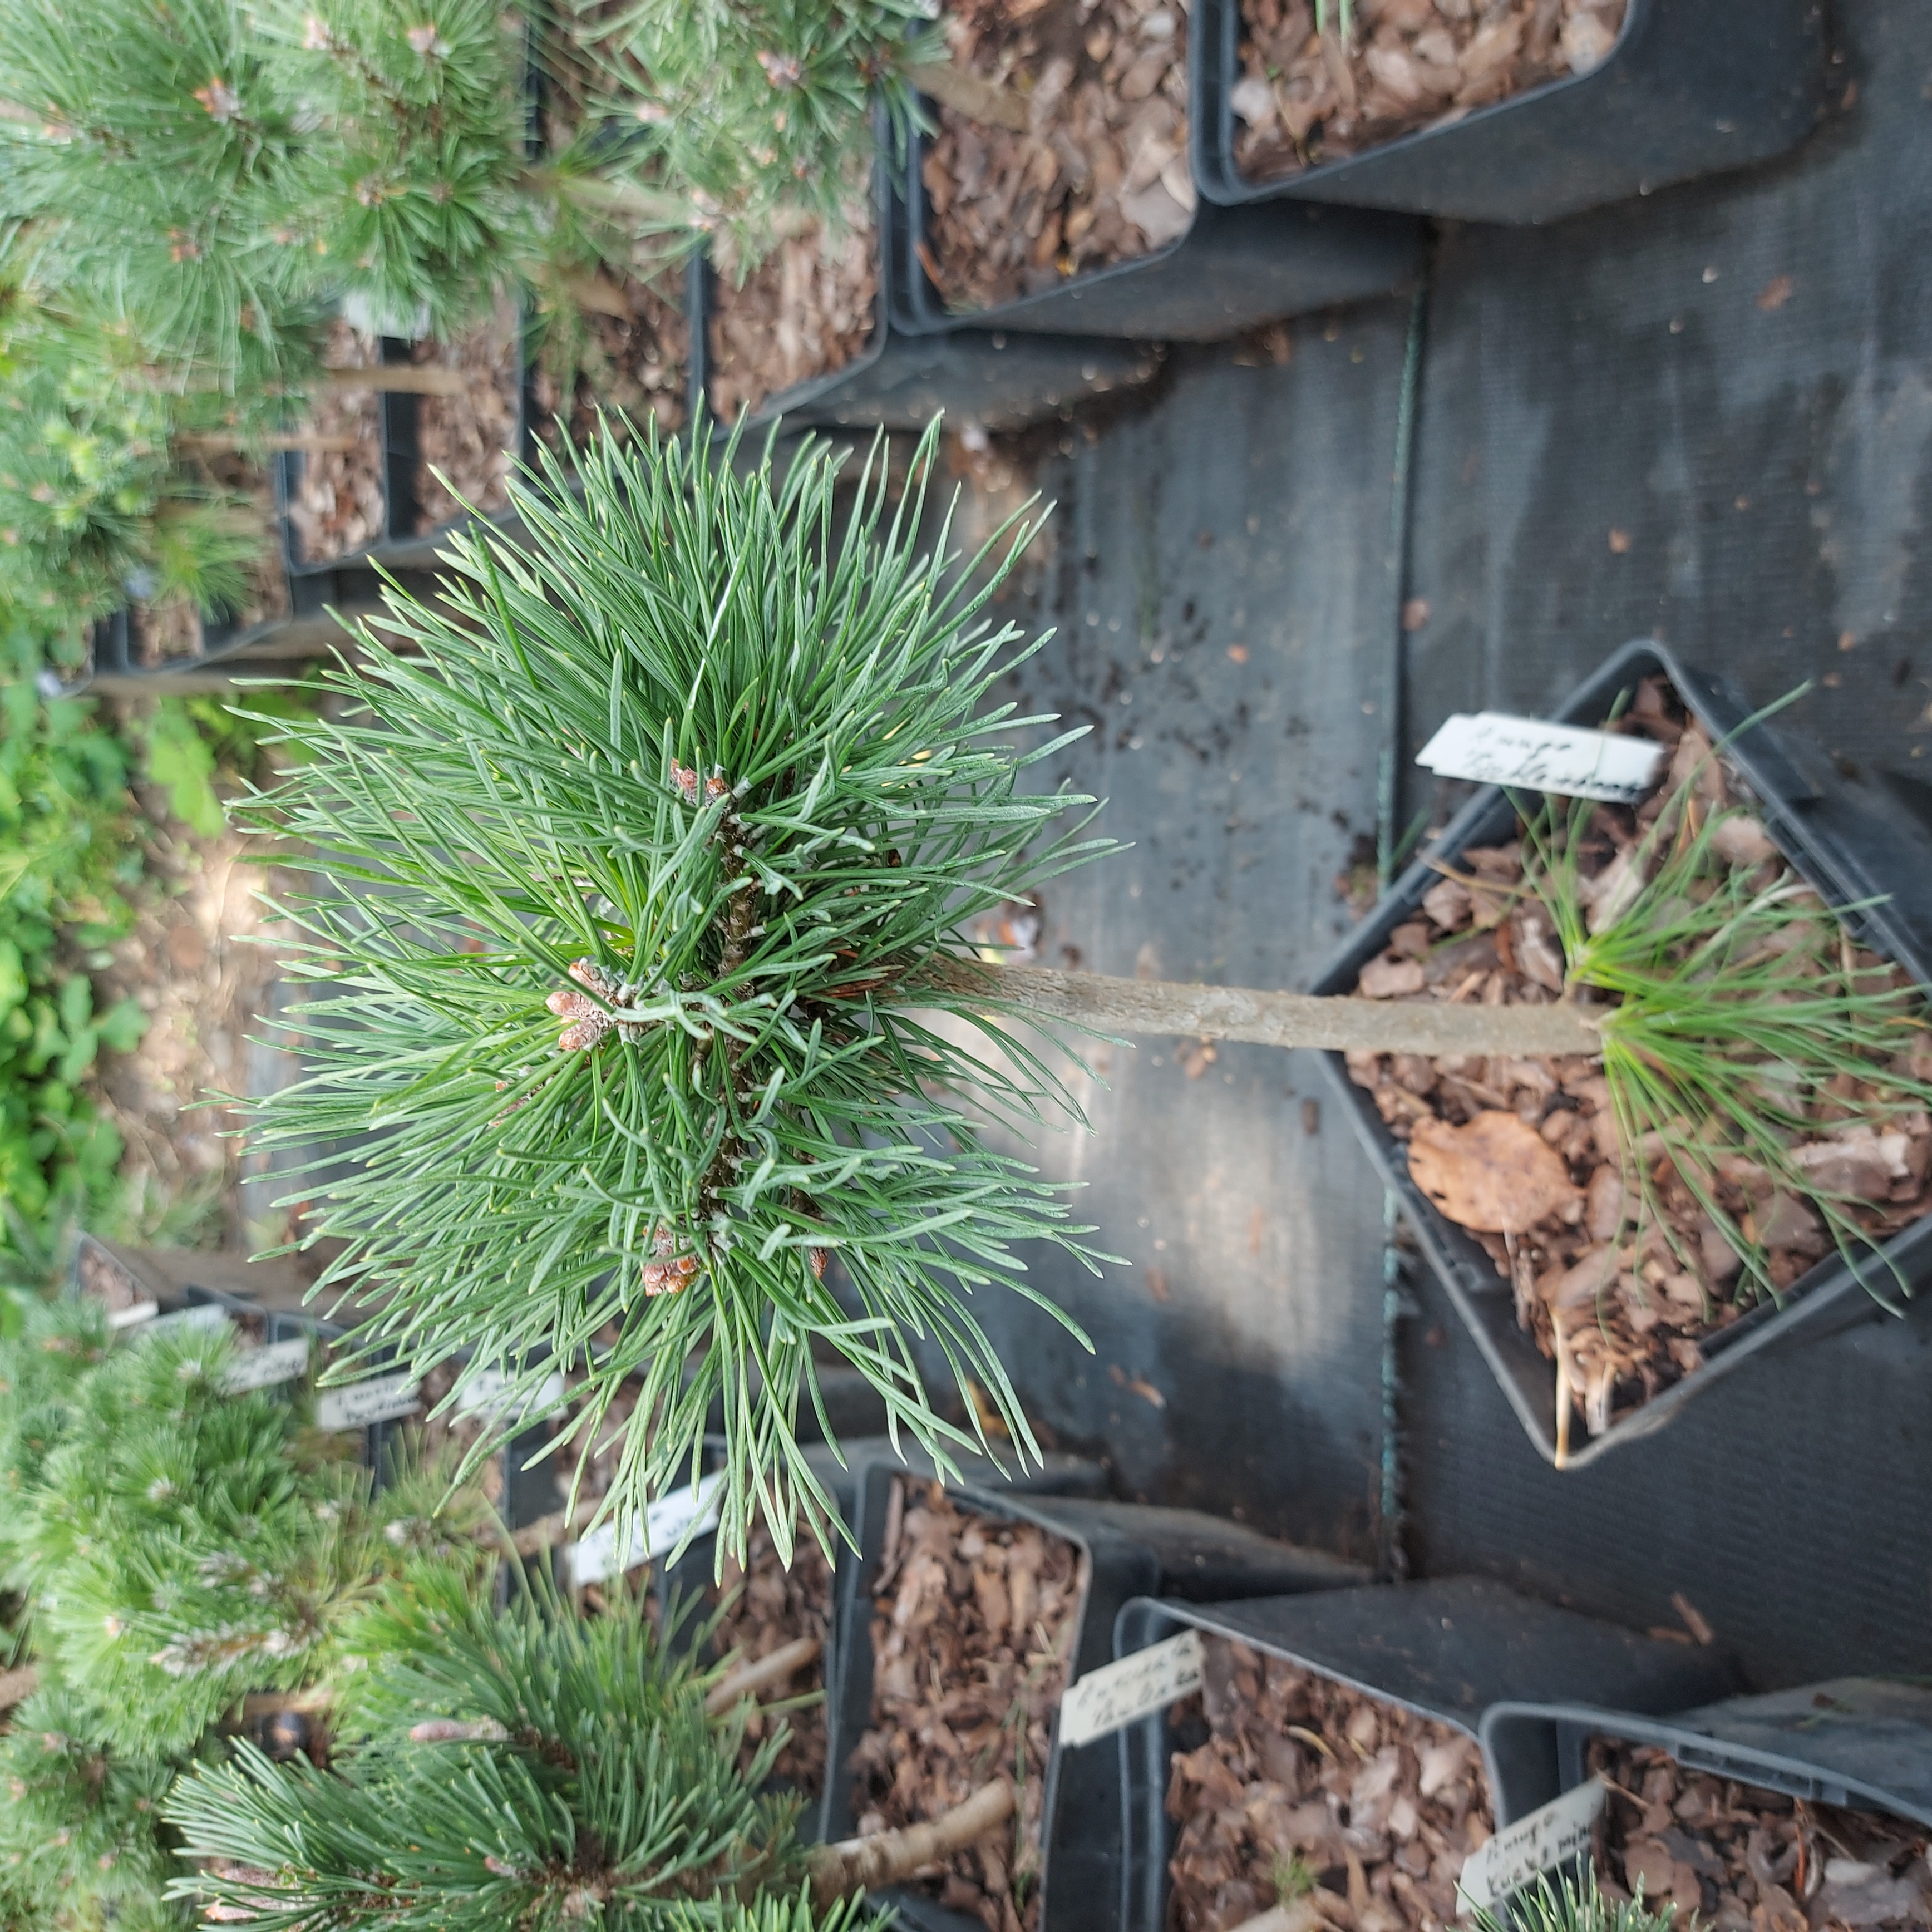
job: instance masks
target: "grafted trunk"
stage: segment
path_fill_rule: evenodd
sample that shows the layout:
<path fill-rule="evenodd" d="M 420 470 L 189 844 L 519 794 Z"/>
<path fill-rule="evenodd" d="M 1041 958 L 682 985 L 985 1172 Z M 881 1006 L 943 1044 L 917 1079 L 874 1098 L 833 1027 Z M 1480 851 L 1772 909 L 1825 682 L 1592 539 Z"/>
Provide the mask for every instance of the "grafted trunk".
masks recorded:
<path fill-rule="evenodd" d="M 814 1902 L 823 1910 L 854 1892 L 896 1884 L 980 1841 L 1011 1817 L 1016 1805 L 1012 1784 L 1002 1778 L 987 1785 L 938 1819 L 872 1835 L 812 1847 L 807 1857 Z"/>
<path fill-rule="evenodd" d="M 1099 1032 L 1187 1036 L 1297 1048 L 1448 1055 L 1538 1057 L 1592 1055 L 1601 1052 L 1598 1016 L 1574 1004 L 1497 1006 L 1304 994 L 1124 978 L 1025 965 L 986 965 L 956 960 L 940 963 L 937 976 L 948 988 L 1048 1018 L 1074 1022 Z"/>

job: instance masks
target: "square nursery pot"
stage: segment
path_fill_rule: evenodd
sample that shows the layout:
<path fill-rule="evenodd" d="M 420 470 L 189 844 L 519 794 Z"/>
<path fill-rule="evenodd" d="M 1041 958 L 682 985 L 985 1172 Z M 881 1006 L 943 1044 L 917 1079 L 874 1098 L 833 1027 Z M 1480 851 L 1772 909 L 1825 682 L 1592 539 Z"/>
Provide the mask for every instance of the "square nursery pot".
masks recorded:
<path fill-rule="evenodd" d="M 1518 1594 L 1487 1580 L 1454 1579 L 1293 1597 L 1194 1605 L 1142 1598 L 1124 1604 L 1116 1624 L 1115 1654 L 1124 1657 L 1188 1628 L 1243 1642 L 1257 1652 L 1477 1739 L 1484 1712 L 1495 1701 L 1534 1684 L 1592 1687 L 1576 1696 L 1612 1699 L 1623 1708 L 1656 1711 L 1730 1690 L 1734 1680 L 1729 1660 L 1719 1652 L 1660 1641 Z M 1123 1816 L 1118 1922 L 1122 1932 L 1167 1932 L 1172 1828 L 1165 1805 L 1174 1743 L 1166 1712 L 1156 1713 L 1121 1731 L 1117 1759 Z"/>
<path fill-rule="evenodd" d="M 417 526 L 423 508 L 417 472 L 422 460 L 423 406 L 432 399 L 413 394 L 385 391 L 376 395 L 384 494 L 384 523 L 378 539 L 361 548 L 326 558 L 307 556 L 289 511 L 304 473 L 304 455 L 299 451 L 281 452 L 277 460 L 277 485 L 284 556 L 298 606 L 303 606 L 302 579 L 377 563 L 404 567 L 431 560 L 436 547 L 449 533 L 473 520 L 464 514 L 420 532 Z M 531 434 L 531 369 L 520 323 L 515 386 L 518 400 L 515 421 L 507 447 L 514 460 L 527 458 Z M 412 344 L 405 338 L 386 335 L 380 338 L 381 365 L 388 368 L 410 365 Z"/>
<path fill-rule="evenodd" d="M 951 311 L 922 262 L 929 208 L 922 172 L 927 138 L 915 135 L 901 173 L 889 273 L 893 326 L 912 335 L 966 328 L 1125 338 L 1142 340 L 1220 340 L 1274 320 L 1387 294 L 1414 280 L 1422 268 L 1422 235 L 1418 224 L 1392 216 L 1292 204 L 1239 208 L 1215 206 L 1199 192 L 1203 180 L 1196 160 L 1197 206 L 1186 232 L 1149 254 L 1071 278 L 1061 286 L 980 311 Z M 1210 58 L 1202 0 L 1193 0 L 1189 25 L 1190 143 L 1196 142 L 1204 110 L 1199 81 Z"/>
<path fill-rule="evenodd" d="M 1920 788 L 1905 780 L 1870 784 L 1803 772 L 1767 724 L 1758 723 L 1725 746 L 1724 756 L 1755 794 L 1766 830 L 1792 868 L 1834 908 L 1882 897 L 1844 921 L 1862 943 L 1899 964 L 1918 986 L 1932 985 L 1932 820 Z M 1530 1438 L 1547 1461 L 1558 1462 L 1554 1366 L 1516 1324 L 1513 1292 L 1476 1240 L 1441 1214 L 1410 1178 L 1406 1150 L 1386 1127 L 1368 1094 L 1350 1080 L 1342 1054 L 1323 1056 L 1336 1096 L 1417 1235 L 1419 1244 Z M 1666 1425 L 1696 1394 L 1766 1350 L 1828 1335 L 1880 1312 L 1870 1293 L 1835 1251 L 1813 1267 L 1777 1301 L 1766 1299 L 1698 1342 L 1702 1365 L 1579 1448 L 1574 1442 L 1561 1467 L 1576 1468 Z M 1384 950 L 1392 929 L 1415 915 L 1424 896 L 1441 878 L 1435 862 L 1454 863 L 1464 849 L 1506 839 L 1516 822 L 1514 807 L 1498 786 L 1480 788 L 1333 958 L 1310 989 L 1320 995 L 1352 993 L 1361 966 Z M 1726 678 L 1685 665 L 1662 644 L 1641 639 L 1626 644 L 1553 713 L 1558 722 L 1594 728 L 1643 676 L 1661 673 L 1715 742 L 1738 730 L 1752 709 Z M 1910 1282 L 1932 1272 L 1932 1214 L 1898 1232 L 1879 1251 Z"/>
<path fill-rule="evenodd" d="M 1724 1780 L 1727 1812 L 1750 1807 L 1751 1789 L 1778 1795 L 1774 1809 L 1789 1810 L 1787 1802 L 1842 1808 L 1904 1825 L 1908 1840 L 1932 1830 L 1932 1692 L 1922 1684 L 1846 1678 L 1765 1696 L 1733 1697 L 1662 1719 L 1586 1700 L 1543 1702 L 1515 1698 L 1494 1705 L 1483 1719 L 1482 1739 L 1501 1826 L 1514 1822 L 1586 1780 L 1591 1740 L 1660 1748 L 1688 1772 Z M 1706 1887 L 1717 1888 L 1708 1838 L 1699 1845 L 1699 1818 L 1678 1811 L 1666 1849 L 1700 1854 L 1691 1866 Z M 1630 1808 L 1613 1792 L 1608 1802 L 1630 1836 Z M 1858 1923 L 1894 1916 L 1889 1910 Z"/>
<path fill-rule="evenodd" d="M 1112 1659 L 1115 1618 L 1130 1598 L 1155 1594 L 1208 1600 L 1309 1592 L 1339 1592 L 1368 1580 L 1366 1568 L 1322 1552 L 1300 1549 L 1198 1512 L 1084 1498 L 1003 1491 L 950 1484 L 946 1494 L 962 1510 L 995 1520 L 1031 1522 L 1082 1550 L 1088 1559 L 1088 1585 L 1076 1608 L 1070 1683 Z M 1038 1932 L 1116 1932 L 1120 1844 L 1117 1766 L 1105 1742 L 1064 1750 L 1054 1739 L 1045 1777 Z M 853 1833 L 850 1754 L 872 1724 L 874 1658 L 871 1637 L 872 1586 L 881 1564 L 892 1479 L 902 1472 L 896 1465 L 874 1462 L 864 1471 L 858 1495 L 858 1557 L 844 1565 L 838 1614 L 841 1642 L 832 1688 L 823 1837 L 837 1840 Z M 879 1896 L 919 1932 L 967 1932 L 980 1924 L 908 1889 L 891 1888 Z"/>
<path fill-rule="evenodd" d="M 1229 97 L 1241 71 L 1237 50 L 1244 32 L 1240 0 L 1194 0 L 1195 35 L 1202 50 L 1190 129 L 1196 178 L 1207 198 L 1228 206 L 1288 199 L 1510 224 L 1539 224 L 1694 178 L 1744 166 L 1786 152 L 1806 136 L 1821 112 L 1825 54 L 1822 8 L 1815 0 L 1630 0 L 1619 38 L 1600 65 L 1398 137 L 1378 147 L 1269 181 L 1247 178 L 1234 160 L 1235 118 Z"/>

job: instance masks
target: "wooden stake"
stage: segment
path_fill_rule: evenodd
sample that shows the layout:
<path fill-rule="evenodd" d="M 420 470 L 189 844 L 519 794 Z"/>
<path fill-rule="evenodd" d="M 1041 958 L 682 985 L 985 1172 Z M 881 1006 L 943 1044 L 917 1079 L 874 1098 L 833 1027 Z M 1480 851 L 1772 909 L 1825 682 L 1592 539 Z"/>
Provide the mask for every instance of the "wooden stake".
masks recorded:
<path fill-rule="evenodd" d="M 266 453 L 280 452 L 298 452 L 308 453 L 345 452 L 356 448 L 363 439 L 349 434 L 298 433 L 262 436 L 185 434 L 176 439 L 176 447 L 185 453 L 209 454 Z"/>
<path fill-rule="evenodd" d="M 1030 124 L 1028 104 L 1022 95 L 950 62 L 914 63 L 905 70 L 908 80 L 922 92 L 972 120 L 1016 132 L 1027 132 Z"/>
<path fill-rule="evenodd" d="M 812 1847 L 806 1854 L 814 1900 L 821 1910 L 851 1893 L 898 1882 L 988 1836 L 1012 1815 L 1016 1804 L 1012 1784 L 1000 1779 L 985 1786 L 937 1820 L 862 1838 Z"/>
<path fill-rule="evenodd" d="M 422 364 L 385 364 L 358 369 L 322 370 L 314 386 L 328 392 L 370 390 L 387 393 L 449 397 L 467 394 L 472 379 L 463 370 Z"/>
<path fill-rule="evenodd" d="M 706 1696 L 706 1713 L 716 1716 L 730 1711 L 739 1701 L 769 1686 L 786 1681 L 819 1656 L 823 1647 L 820 1639 L 808 1636 L 795 1639 L 759 1658 L 742 1664 L 725 1677 Z"/>
<path fill-rule="evenodd" d="M 1046 1018 L 1074 1022 L 1097 1032 L 1192 1036 L 1323 1050 L 1531 1058 L 1595 1055 L 1602 1050 L 1597 1022 L 1588 1010 L 1571 1004 L 1493 1006 L 1310 995 L 1130 979 L 1024 965 L 988 965 L 956 959 L 936 962 L 935 976 L 948 990 Z"/>

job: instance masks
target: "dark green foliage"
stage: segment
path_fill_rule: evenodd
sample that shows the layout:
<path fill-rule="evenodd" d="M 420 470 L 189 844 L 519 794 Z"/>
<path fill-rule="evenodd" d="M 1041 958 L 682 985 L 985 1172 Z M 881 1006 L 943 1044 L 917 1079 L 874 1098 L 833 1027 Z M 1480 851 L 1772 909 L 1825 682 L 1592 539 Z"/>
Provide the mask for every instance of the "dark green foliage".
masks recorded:
<path fill-rule="evenodd" d="M 802 214 L 842 224 L 854 200 L 868 202 L 875 106 L 884 116 L 895 149 L 902 153 L 919 118 L 918 97 L 905 72 L 913 62 L 946 58 L 922 0 L 643 0 L 615 9 L 605 0 L 578 0 L 578 33 L 603 70 L 614 116 L 631 124 L 625 152 L 640 177 L 691 189 L 708 224 L 730 230 L 740 263 L 753 266 Z"/>
<path fill-rule="evenodd" d="M 802 1870 L 794 1830 L 796 1801 L 758 1796 L 783 1738 L 770 1738 L 745 1771 L 736 1762 L 742 1720 L 713 1722 L 704 1708 L 707 1679 L 664 1652 L 635 1602 L 589 1622 L 526 1598 L 496 1618 L 453 1588 L 392 1587 L 346 1642 L 369 1653 L 368 1684 L 358 1687 L 347 1721 L 359 1741 L 338 1759 L 340 1776 L 274 1766 L 243 1747 L 232 1766 L 198 1768 L 178 1785 L 168 1808 L 191 1854 L 212 1865 L 178 1886 L 242 1922 L 317 1931 L 354 1922 L 397 1929 L 560 1926 L 592 1919 L 614 1929 L 716 1922 L 716 1895 L 795 1884 Z"/>
<path fill-rule="evenodd" d="M 128 790 L 130 751 L 117 734 L 98 727 L 92 702 L 42 700 L 32 680 L 40 659 L 31 634 L 16 622 L 0 650 L 14 658 L 10 677 L 0 672 L 0 1268 L 20 1278 L 40 1278 L 56 1263 L 64 1228 L 108 1211 L 115 1198 L 121 1136 L 82 1090 L 102 1046 L 131 1048 L 146 1023 L 131 1000 L 98 1013 L 87 965 L 106 964 L 104 949 L 128 928 L 141 860 Z"/>
<path fill-rule="evenodd" d="M 62 1389 L 68 1352 L 98 1347 L 93 1318 L 65 1311 L 37 1316 L 20 1340 L 0 1347 L 0 1380 L 43 1389 L 27 1433 L 16 1430 L 6 1474 L 22 1493 L 10 1507 L 9 1541 L 16 1577 L 36 1593 L 35 1643 L 93 1707 L 97 1734 L 121 1750 L 183 1753 L 244 1693 L 310 1682 L 332 1663 L 336 1629 L 376 1579 L 424 1560 L 451 1561 L 452 1535 L 470 1554 L 458 1570 L 472 1577 L 488 1565 L 478 1504 L 466 1497 L 440 1522 L 432 1520 L 444 1479 L 430 1473 L 371 1500 L 360 1470 L 311 1450 L 297 1434 L 299 1412 L 271 1392 L 230 1394 L 223 1383 L 236 1344 L 226 1328 L 191 1328 L 126 1343 Z"/>
<path fill-rule="evenodd" d="M 317 1072 L 256 1109 L 256 1145 L 299 1151 L 366 1135 L 356 1170 L 303 1186 L 317 1232 L 346 1244 L 328 1280 L 362 1277 L 390 1298 L 365 1333 L 396 1342 L 419 1372 L 467 1346 L 476 1367 L 506 1359 L 534 1395 L 555 1354 L 589 1366 L 580 1444 L 627 1376 L 645 1385 L 605 1508 L 620 1514 L 695 1473 L 709 1407 L 722 1402 L 726 1476 L 721 1552 L 740 1549 L 760 1508 L 784 1549 L 800 1509 L 824 1535 L 826 1504 L 796 1436 L 817 1388 L 814 1340 L 832 1346 L 878 1388 L 895 1421 L 941 1458 L 968 1436 L 940 1420 L 914 1366 L 915 1337 L 983 1387 L 1023 1454 L 1034 1439 L 972 1304 L 989 1288 L 1033 1296 L 1018 1244 L 1047 1240 L 1094 1265 L 1059 1190 L 983 1146 L 964 1103 L 1026 1124 L 1061 1096 L 1030 1051 L 934 976 L 962 921 L 1105 849 L 1051 828 L 1084 799 L 1023 791 L 1025 772 L 1065 740 L 1022 754 L 1007 742 L 1029 726 L 992 693 L 1030 648 L 981 616 L 1010 556 L 967 589 L 917 548 L 918 486 L 886 522 L 884 464 L 868 467 L 843 530 L 833 520 L 834 464 L 818 451 L 742 477 L 701 437 L 693 452 L 599 443 L 576 454 L 583 499 L 521 497 L 530 539 L 460 538 L 444 599 L 432 607 L 402 597 L 338 686 L 352 704 L 290 734 L 310 762 L 260 811 L 334 887 L 298 908 L 313 942 L 295 965 L 319 983 L 306 1031 Z"/>
<path fill-rule="evenodd" d="M 170 1760 L 125 1756 L 97 1741 L 92 1708 L 68 1691 L 52 1687 L 38 1691 L 14 1712 L 10 1730 L 0 1736 L 0 1923 L 16 1932 L 16 1921 L 7 1916 L 7 1891 L 11 1888 L 20 1928 L 64 1928 L 64 1932 L 178 1932 L 193 1922 L 190 1912 L 164 1894 L 178 1869 L 160 1808 L 178 1767 Z"/>

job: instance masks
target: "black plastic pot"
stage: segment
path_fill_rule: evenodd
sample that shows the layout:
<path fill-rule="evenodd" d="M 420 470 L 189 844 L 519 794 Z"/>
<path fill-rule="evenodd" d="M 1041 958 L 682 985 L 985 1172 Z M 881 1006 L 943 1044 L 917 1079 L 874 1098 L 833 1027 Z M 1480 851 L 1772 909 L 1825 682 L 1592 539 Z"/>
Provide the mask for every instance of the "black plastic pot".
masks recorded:
<path fill-rule="evenodd" d="M 1140 1598 L 1123 1606 L 1116 1627 L 1115 1654 L 1125 1657 L 1189 1627 L 1230 1640 L 1475 1737 L 1486 1708 L 1532 1684 L 1563 1688 L 1571 1695 L 1613 1698 L 1625 1708 L 1663 1710 L 1732 1688 L 1732 1665 L 1722 1653 L 1665 1642 L 1519 1595 L 1498 1583 L 1474 1579 L 1454 1580 L 1198 1606 Z M 1166 1714 L 1161 1712 L 1122 1731 L 1118 1760 L 1123 1818 L 1118 1920 L 1120 1932 L 1166 1932 L 1171 1834 L 1166 1806 L 1171 1748 Z"/>
<path fill-rule="evenodd" d="M 1890 895 L 1889 902 L 1846 916 L 1860 941 L 1901 964 L 1918 984 L 1932 983 L 1932 844 L 1893 799 L 1870 788 L 1803 776 L 1768 726 L 1760 722 L 1729 742 L 1724 754 L 1756 794 L 1766 829 L 1796 870 L 1834 907 Z M 1547 1461 L 1557 1462 L 1554 1367 L 1516 1325 L 1513 1293 L 1477 1241 L 1442 1216 L 1410 1179 L 1406 1152 L 1386 1128 L 1368 1094 L 1350 1081 L 1342 1054 L 1324 1056 L 1336 1094 L 1388 1186 L 1397 1196 L 1420 1244 L 1529 1436 Z M 1824 1336 L 1880 1312 L 1866 1288 L 1835 1252 L 1808 1271 L 1778 1304 L 1766 1300 L 1700 1342 L 1704 1365 L 1569 1454 L 1563 1466 L 1576 1468 L 1665 1425 L 1696 1395 L 1765 1349 Z M 1423 896 L 1464 849 L 1508 837 L 1515 810 L 1498 787 L 1479 790 L 1430 848 L 1409 868 L 1315 981 L 1311 991 L 1322 994 L 1351 993 L 1362 965 L 1383 950 L 1394 928 L 1415 915 Z M 1627 644 L 1554 713 L 1561 722 L 1594 727 L 1643 676 L 1662 673 L 1715 740 L 1737 731 L 1752 709 L 1724 678 L 1684 665 L 1662 645 L 1643 639 Z M 1932 1216 L 1897 1233 L 1881 1251 L 1909 1281 L 1932 1271 Z"/>
<path fill-rule="evenodd" d="M 410 562 L 429 554 L 450 532 L 473 520 L 462 516 L 419 532 L 416 526 L 421 509 L 417 475 L 420 457 L 420 421 L 424 398 L 413 394 L 382 392 L 377 398 L 383 461 L 385 522 L 380 539 L 360 549 L 325 559 L 304 557 L 286 508 L 301 482 L 304 458 L 301 452 L 284 452 L 278 457 L 278 496 L 286 568 L 297 586 L 302 578 L 358 566 Z M 520 459 L 528 456 L 530 434 L 530 370 L 519 338 L 518 415 L 511 453 Z M 382 366 L 399 367 L 410 364 L 412 344 L 403 338 L 380 338 Z"/>
<path fill-rule="evenodd" d="M 952 312 L 920 260 L 929 208 L 922 176 L 926 136 L 911 142 L 900 183 L 889 267 L 892 325 L 903 334 L 917 335 L 966 328 L 1159 340 L 1220 340 L 1270 320 L 1387 294 L 1412 280 L 1420 271 L 1423 238 L 1418 224 L 1392 216 L 1285 205 L 1235 210 L 1199 200 L 1186 232 L 1148 254 L 1078 275 L 1060 286 L 983 310 Z M 1201 0 L 1196 0 L 1189 26 L 1190 75 L 1198 77 L 1208 58 Z M 1190 115 L 1190 142 L 1201 115 L 1197 77 Z"/>
<path fill-rule="evenodd" d="M 1541 1702 L 1514 1699 L 1495 1705 L 1485 1715 L 1480 1732 L 1501 1826 L 1512 1822 L 1584 1781 L 1586 1748 L 1594 1736 L 1662 1748 L 1684 1767 L 1805 1801 L 1885 1813 L 1932 1828 L 1932 1691 L 1922 1685 L 1848 1678 L 1768 1695 L 1732 1698 L 1662 1719 L 1582 1702 Z"/>
<path fill-rule="evenodd" d="M 1230 206 L 1289 199 L 1517 225 L 1544 222 L 1696 177 L 1739 168 L 1786 152 L 1808 134 L 1821 112 L 1825 51 L 1822 8 L 1815 0 L 1630 0 L 1619 40 L 1602 64 L 1586 74 L 1563 78 L 1357 154 L 1266 182 L 1247 179 L 1235 164 L 1231 91 L 1241 74 L 1237 50 L 1244 32 L 1240 0 L 1194 0 L 1195 31 L 1207 53 L 1198 67 L 1190 130 L 1195 178 L 1208 199 Z"/>
<path fill-rule="evenodd" d="M 1078 1606 L 1071 1682 L 1112 1658 L 1114 1618 L 1129 1599 L 1156 1593 L 1205 1600 L 1308 1592 L 1339 1592 L 1367 1580 L 1363 1566 L 1270 1540 L 1232 1523 L 1190 1510 L 959 1485 L 947 1492 L 962 1508 L 994 1518 L 1030 1522 L 1080 1547 L 1088 1558 L 1089 1584 Z M 1045 1779 L 1040 1932 L 1114 1932 L 1120 1845 L 1117 1765 L 1105 1742 L 1063 1750 L 1055 1739 Z M 872 1463 L 862 1474 L 858 1498 L 859 1557 L 844 1567 L 837 1619 L 842 1637 L 830 1700 L 824 1837 L 842 1839 L 853 1829 L 849 1755 L 870 1724 L 872 1700 L 872 1589 L 880 1562 L 894 1464 Z M 970 1924 L 917 1893 L 896 1888 L 884 1894 L 906 1922 L 928 1932 Z"/>

